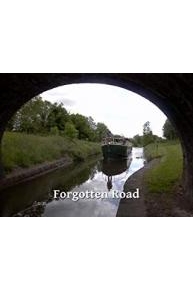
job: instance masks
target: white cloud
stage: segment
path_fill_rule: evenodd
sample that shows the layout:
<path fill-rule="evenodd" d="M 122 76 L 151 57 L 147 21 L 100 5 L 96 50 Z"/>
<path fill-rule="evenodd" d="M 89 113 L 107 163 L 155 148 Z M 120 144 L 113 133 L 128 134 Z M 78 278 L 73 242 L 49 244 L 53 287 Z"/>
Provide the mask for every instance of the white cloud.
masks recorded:
<path fill-rule="evenodd" d="M 59 102 L 63 103 L 64 107 L 70 107 L 74 106 L 76 102 L 74 100 L 66 98 L 63 98 L 59 99 Z"/>
<path fill-rule="evenodd" d="M 126 136 L 132 137 L 137 134 L 142 134 L 143 125 L 146 121 L 150 121 L 153 133 L 162 136 L 162 127 L 167 117 L 156 106 L 144 98 L 130 91 L 118 87 L 98 84 L 74 84 L 60 87 L 53 89 L 42 94 L 43 99 L 45 99 L 51 102 L 63 102 L 65 107 L 69 112 L 82 114 L 86 116 L 92 116 L 96 122 L 104 122 L 114 134 L 122 134 Z"/>

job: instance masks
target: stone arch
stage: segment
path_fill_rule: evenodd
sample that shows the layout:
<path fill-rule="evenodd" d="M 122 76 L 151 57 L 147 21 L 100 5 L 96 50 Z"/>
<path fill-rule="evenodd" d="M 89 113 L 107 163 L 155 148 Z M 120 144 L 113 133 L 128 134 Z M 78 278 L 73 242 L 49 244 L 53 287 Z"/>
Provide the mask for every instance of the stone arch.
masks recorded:
<path fill-rule="evenodd" d="M 8 121 L 17 110 L 26 102 L 35 96 L 45 91 L 62 85 L 76 83 L 99 83 L 113 85 L 127 89 L 136 93 L 144 97 L 153 103 L 165 113 L 174 125 L 179 135 L 183 150 L 184 165 L 183 178 L 185 190 L 186 194 L 193 199 L 193 99 L 192 95 L 193 91 L 193 74 L 149 74 L 105 73 L 81 73 L 77 74 L 65 73 L 54 73 L 46 74 L 1 74 L 0 81 L 0 141 Z M 3 176 L 3 167 L 0 161 L 0 176 Z"/>

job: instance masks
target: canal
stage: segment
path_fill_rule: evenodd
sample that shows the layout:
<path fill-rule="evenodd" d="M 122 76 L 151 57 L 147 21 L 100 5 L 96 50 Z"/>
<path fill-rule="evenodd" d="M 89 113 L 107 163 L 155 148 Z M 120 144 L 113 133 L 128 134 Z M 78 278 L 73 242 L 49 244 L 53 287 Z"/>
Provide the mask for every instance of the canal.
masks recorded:
<path fill-rule="evenodd" d="M 58 217 L 62 216 L 73 217 L 89 217 L 116 216 L 120 200 L 116 198 L 111 198 L 113 189 L 114 190 L 121 192 L 128 177 L 144 166 L 143 148 L 133 148 L 130 158 L 128 160 L 116 161 L 105 161 L 101 159 L 90 160 L 86 162 L 71 165 L 67 168 L 59 169 L 51 173 L 46 174 L 31 180 L 7 188 L 0 192 L 0 216 L 31 216 Z M 59 190 L 65 192 L 83 192 L 87 191 L 102 192 L 108 192 L 108 198 L 96 199 L 80 199 L 77 201 L 72 200 L 72 198 L 59 199 L 54 199 L 54 190 Z"/>

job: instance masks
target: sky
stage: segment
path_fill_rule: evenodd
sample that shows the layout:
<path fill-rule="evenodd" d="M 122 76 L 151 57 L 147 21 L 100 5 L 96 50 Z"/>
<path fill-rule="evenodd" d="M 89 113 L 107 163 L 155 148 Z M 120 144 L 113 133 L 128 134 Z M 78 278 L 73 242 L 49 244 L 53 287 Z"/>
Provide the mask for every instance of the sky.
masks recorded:
<path fill-rule="evenodd" d="M 126 137 L 132 137 L 138 134 L 142 135 L 143 129 L 143 125 L 146 121 L 150 121 L 150 125 L 153 132 L 152 133 L 162 137 L 162 128 L 166 119 L 166 117 L 158 107 L 146 99 L 132 92 L 122 88 L 114 86 L 98 84 L 73 84 L 59 87 L 45 92 L 41 94 L 42 98 L 51 102 L 62 102 L 69 113 L 78 113 L 88 117 L 91 116 L 95 122 L 101 122 L 106 124 L 113 134 L 123 135 Z"/>

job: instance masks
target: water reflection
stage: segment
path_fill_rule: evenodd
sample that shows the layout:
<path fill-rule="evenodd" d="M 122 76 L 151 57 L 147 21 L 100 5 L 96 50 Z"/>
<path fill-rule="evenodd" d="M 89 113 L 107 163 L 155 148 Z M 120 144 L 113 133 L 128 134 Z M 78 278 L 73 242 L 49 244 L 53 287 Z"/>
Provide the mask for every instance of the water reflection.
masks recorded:
<path fill-rule="evenodd" d="M 119 200 L 111 198 L 112 194 L 112 190 L 122 191 L 124 184 L 128 177 L 143 166 L 143 148 L 133 148 L 131 159 L 120 161 L 113 161 L 91 160 L 86 163 L 76 164 L 64 169 L 60 169 L 56 171 L 40 177 L 6 189 L 0 193 L 0 215 L 3 216 L 83 216 L 116 216 L 119 203 Z M 70 199 L 59 199 L 57 200 L 53 199 L 53 189 L 58 189 L 65 192 L 69 191 L 86 192 L 84 191 L 104 192 L 108 192 L 109 198 L 103 199 L 81 199 L 77 201 L 73 201 Z"/>
<path fill-rule="evenodd" d="M 106 159 L 102 161 L 102 171 L 107 177 L 107 188 L 109 192 L 112 188 L 113 190 L 113 176 L 119 175 L 127 170 L 129 167 L 132 159 L 131 156 L 127 159 L 116 160 L 112 160 Z"/>

